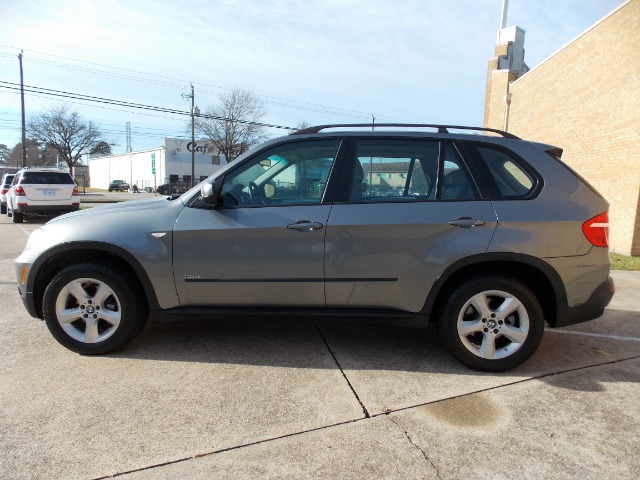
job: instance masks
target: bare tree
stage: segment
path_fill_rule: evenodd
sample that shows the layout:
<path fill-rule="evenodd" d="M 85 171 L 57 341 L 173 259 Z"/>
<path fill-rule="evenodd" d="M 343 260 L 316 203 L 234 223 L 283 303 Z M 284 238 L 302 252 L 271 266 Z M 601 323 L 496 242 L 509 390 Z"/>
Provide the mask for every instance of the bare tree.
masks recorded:
<path fill-rule="evenodd" d="M 28 130 L 30 136 L 43 145 L 54 148 L 67 164 L 72 175 L 75 166 L 81 158 L 82 154 L 88 152 L 90 148 L 102 140 L 103 134 L 93 122 L 83 120 L 77 111 L 71 110 L 70 105 L 64 104 L 52 108 L 33 117 L 29 123 Z"/>
<path fill-rule="evenodd" d="M 252 92 L 235 89 L 228 93 L 220 95 L 220 105 L 206 108 L 203 113 L 195 119 L 195 128 L 199 136 L 204 136 L 214 144 L 229 162 L 264 140 L 264 127 L 259 125 L 260 121 L 266 114 L 266 110 L 262 102 Z"/>
<path fill-rule="evenodd" d="M 289 133 L 289 135 L 293 134 L 300 130 L 302 130 L 308 128 L 312 126 L 309 122 L 305 121 L 299 121 L 296 125 L 295 130 L 291 130 Z"/>
<path fill-rule="evenodd" d="M 97 144 L 93 145 L 89 152 L 90 155 L 107 156 L 112 154 L 112 148 L 113 144 L 111 144 L 105 141 L 99 141 Z"/>

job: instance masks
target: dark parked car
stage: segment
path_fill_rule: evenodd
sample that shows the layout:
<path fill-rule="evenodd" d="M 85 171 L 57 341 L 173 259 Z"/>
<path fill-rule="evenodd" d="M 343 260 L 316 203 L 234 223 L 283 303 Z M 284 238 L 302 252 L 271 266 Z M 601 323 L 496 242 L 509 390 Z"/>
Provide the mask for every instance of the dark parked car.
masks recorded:
<path fill-rule="evenodd" d="M 109 192 L 116 191 L 128 191 L 130 187 L 130 184 L 123 180 L 114 180 L 110 182 L 108 189 Z"/>
<path fill-rule="evenodd" d="M 346 316 L 371 321 L 382 319 L 420 325 L 436 321 L 441 341 L 460 362 L 476 370 L 501 371 L 518 366 L 533 354 L 542 338 L 545 325 L 560 327 L 600 317 L 613 295 L 608 246 L 608 203 L 599 193 L 559 159 L 562 149 L 521 139 L 503 131 L 491 130 L 492 136 L 458 132 L 483 128 L 435 126 L 434 132 L 408 128 L 378 124 L 359 131 L 352 125 L 311 127 L 271 141 L 233 161 L 178 198 L 170 196 L 100 207 L 59 217 L 33 232 L 15 265 L 19 291 L 30 315 L 44 320 L 53 336 L 65 347 L 82 354 L 103 354 L 125 345 L 141 331 L 148 317 L 228 318 L 230 314 L 271 315 L 339 321 Z"/>
<path fill-rule="evenodd" d="M 180 194 L 185 193 L 188 189 L 188 185 L 183 182 L 176 182 L 174 183 L 170 183 L 159 185 L 156 190 L 157 193 L 162 194 Z"/>

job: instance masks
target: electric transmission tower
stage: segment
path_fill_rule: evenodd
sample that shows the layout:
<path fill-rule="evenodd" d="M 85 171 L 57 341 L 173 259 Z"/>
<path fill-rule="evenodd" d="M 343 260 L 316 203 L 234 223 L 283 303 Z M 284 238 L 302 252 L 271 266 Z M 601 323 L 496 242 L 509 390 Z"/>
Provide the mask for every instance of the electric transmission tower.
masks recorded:
<path fill-rule="evenodd" d="M 131 141 L 131 126 L 130 122 L 126 122 L 126 152 L 128 153 L 132 152 Z"/>

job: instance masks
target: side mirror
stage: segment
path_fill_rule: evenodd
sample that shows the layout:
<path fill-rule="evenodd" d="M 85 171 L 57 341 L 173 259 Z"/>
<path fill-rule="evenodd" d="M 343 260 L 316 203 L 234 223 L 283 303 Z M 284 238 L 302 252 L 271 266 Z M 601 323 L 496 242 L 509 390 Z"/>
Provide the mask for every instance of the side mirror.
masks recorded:
<path fill-rule="evenodd" d="M 263 188 L 266 198 L 271 198 L 275 196 L 276 192 L 276 185 L 270 182 L 263 184 Z"/>
<path fill-rule="evenodd" d="M 224 177 L 220 177 L 212 184 L 206 181 L 202 183 L 200 199 L 204 205 L 211 207 L 217 207 L 218 201 L 224 180 Z"/>

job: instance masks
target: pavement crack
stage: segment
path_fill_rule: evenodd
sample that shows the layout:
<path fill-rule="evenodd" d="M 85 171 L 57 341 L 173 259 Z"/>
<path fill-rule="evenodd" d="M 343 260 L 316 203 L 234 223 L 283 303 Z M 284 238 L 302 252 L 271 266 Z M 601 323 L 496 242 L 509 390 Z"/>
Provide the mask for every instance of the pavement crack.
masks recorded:
<path fill-rule="evenodd" d="M 329 345 L 327 341 L 318 324 L 315 325 L 318 331 L 328 350 L 332 356 L 341 373 L 348 385 L 361 407 L 363 411 L 365 418 L 372 418 L 366 407 L 360 398 L 358 394 L 345 373 L 333 351 Z"/>
<path fill-rule="evenodd" d="M 390 416 L 388 416 L 389 420 L 393 423 L 400 429 L 402 430 L 404 434 L 407 439 L 422 455 L 425 460 L 433 469 L 436 474 L 436 478 L 441 479 L 440 473 L 438 468 L 436 464 L 432 461 L 424 450 L 416 443 L 415 443 L 407 430 Z"/>

